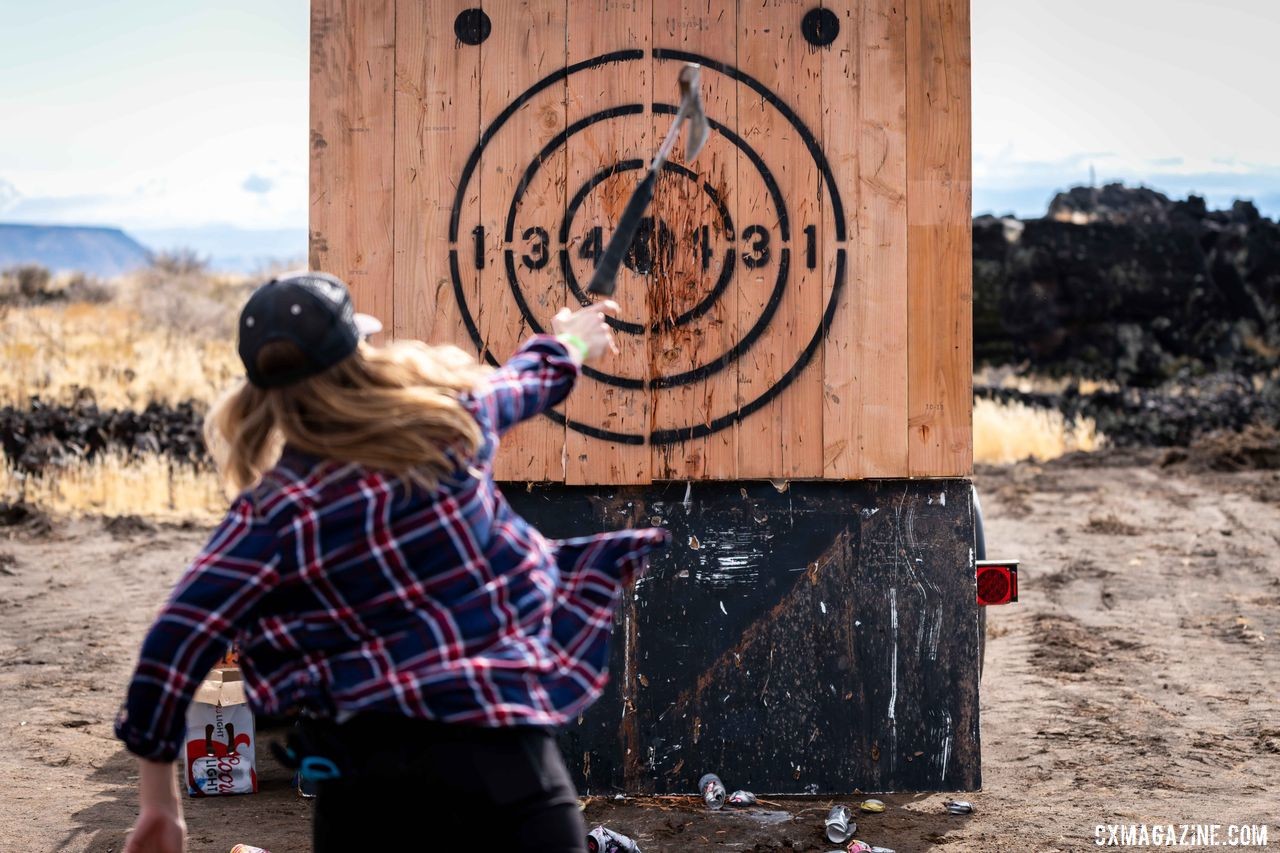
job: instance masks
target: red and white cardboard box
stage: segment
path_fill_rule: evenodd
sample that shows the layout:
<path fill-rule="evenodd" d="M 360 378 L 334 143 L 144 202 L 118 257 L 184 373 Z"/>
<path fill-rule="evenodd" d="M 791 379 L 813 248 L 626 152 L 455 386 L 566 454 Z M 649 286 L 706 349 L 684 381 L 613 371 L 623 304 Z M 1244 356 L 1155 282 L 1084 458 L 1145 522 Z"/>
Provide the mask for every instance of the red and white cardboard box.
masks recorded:
<path fill-rule="evenodd" d="M 255 751 L 254 718 L 246 702 L 243 682 L 239 667 L 219 666 L 212 670 L 197 690 L 187 714 L 187 733 L 184 754 L 188 792 L 192 797 L 255 793 L 258 789 Z"/>

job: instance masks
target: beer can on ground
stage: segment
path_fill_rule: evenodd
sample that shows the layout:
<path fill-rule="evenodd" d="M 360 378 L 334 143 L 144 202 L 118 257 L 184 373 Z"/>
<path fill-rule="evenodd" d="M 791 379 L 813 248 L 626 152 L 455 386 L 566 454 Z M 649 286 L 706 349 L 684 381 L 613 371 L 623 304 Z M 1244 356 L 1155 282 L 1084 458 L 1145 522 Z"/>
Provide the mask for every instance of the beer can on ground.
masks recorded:
<path fill-rule="evenodd" d="M 587 835 L 587 845 L 588 853 L 641 853 L 639 846 L 634 840 L 628 837 L 599 825 Z"/>
<path fill-rule="evenodd" d="M 708 773 L 703 776 L 699 782 L 699 791 L 709 809 L 718 810 L 724 806 L 726 799 L 726 789 L 723 783 L 715 773 Z"/>
<path fill-rule="evenodd" d="M 857 830 L 857 824 L 852 821 L 852 811 L 845 805 L 837 804 L 832 807 L 825 822 L 826 835 L 829 841 L 837 844 L 841 844 L 849 840 Z"/>
<path fill-rule="evenodd" d="M 245 844 L 237 844 L 231 849 L 230 853 L 270 853 L 268 850 L 258 847 Z"/>
<path fill-rule="evenodd" d="M 733 806 L 745 806 L 757 804 L 759 799 L 751 791 L 739 790 L 728 796 L 727 803 Z"/>

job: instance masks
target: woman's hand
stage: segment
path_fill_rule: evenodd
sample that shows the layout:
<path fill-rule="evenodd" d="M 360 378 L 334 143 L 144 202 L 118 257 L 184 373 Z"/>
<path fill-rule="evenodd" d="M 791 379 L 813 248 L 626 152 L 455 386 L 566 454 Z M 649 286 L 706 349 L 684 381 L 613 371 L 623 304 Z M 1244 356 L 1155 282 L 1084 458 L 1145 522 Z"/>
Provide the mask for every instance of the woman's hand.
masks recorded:
<path fill-rule="evenodd" d="M 561 309 L 552 320 L 553 329 L 570 350 L 573 355 L 580 358 L 582 362 L 593 360 L 607 351 L 618 352 L 613 333 L 605 320 L 605 314 L 615 314 L 619 307 L 613 300 L 606 300 L 572 312 L 568 307 Z"/>
<path fill-rule="evenodd" d="M 186 830 L 173 762 L 156 762 L 139 759 L 139 788 L 140 810 L 139 816 L 125 843 L 124 853 L 186 853 Z"/>
<path fill-rule="evenodd" d="M 129 834 L 124 849 L 124 853 L 186 853 L 186 824 L 181 814 L 160 810 L 148 810 L 143 808 L 132 830 Z"/>

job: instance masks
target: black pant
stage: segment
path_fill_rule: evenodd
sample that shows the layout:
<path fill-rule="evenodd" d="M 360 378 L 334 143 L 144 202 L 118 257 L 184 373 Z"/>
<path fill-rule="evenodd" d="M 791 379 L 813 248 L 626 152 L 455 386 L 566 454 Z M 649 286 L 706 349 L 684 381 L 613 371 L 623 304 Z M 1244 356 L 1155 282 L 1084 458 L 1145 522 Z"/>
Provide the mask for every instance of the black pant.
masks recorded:
<path fill-rule="evenodd" d="M 343 777 L 320 783 L 314 813 L 314 850 L 321 853 L 373 850 L 421 851 L 474 849 L 555 853 L 586 853 L 585 830 L 574 788 L 550 731 L 536 728 L 483 729 L 446 725 L 388 715 L 361 715 L 328 731 L 340 747 Z"/>

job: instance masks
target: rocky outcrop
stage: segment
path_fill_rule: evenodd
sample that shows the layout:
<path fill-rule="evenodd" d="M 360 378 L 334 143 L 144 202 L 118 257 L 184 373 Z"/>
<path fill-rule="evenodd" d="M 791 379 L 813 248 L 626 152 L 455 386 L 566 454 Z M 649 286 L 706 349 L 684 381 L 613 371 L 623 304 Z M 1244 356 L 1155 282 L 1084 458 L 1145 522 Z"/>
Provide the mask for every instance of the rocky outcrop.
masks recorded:
<path fill-rule="evenodd" d="M 1112 184 L 1101 188 L 1078 187 L 1056 196 L 1044 218 L 1027 220 L 982 216 L 974 221 L 975 359 L 980 363 L 1024 364 L 1036 372 L 1114 379 L 1123 384 L 1151 388 L 1189 370 L 1193 373 L 1224 371 L 1255 375 L 1280 366 L 1280 224 L 1261 216 L 1250 202 L 1237 201 L 1229 211 L 1210 211 L 1201 197 L 1175 201 L 1153 190 Z"/>
<path fill-rule="evenodd" d="M 88 460 L 105 451 L 142 454 L 161 453 L 172 459 L 202 467 L 209 465 L 201 430 L 203 411 L 190 402 L 168 407 L 153 403 L 141 411 L 101 410 L 94 404 L 50 405 L 34 399 L 27 408 L 0 407 L 0 441 L 9 464 L 20 470 L 34 471 L 80 459 Z"/>

